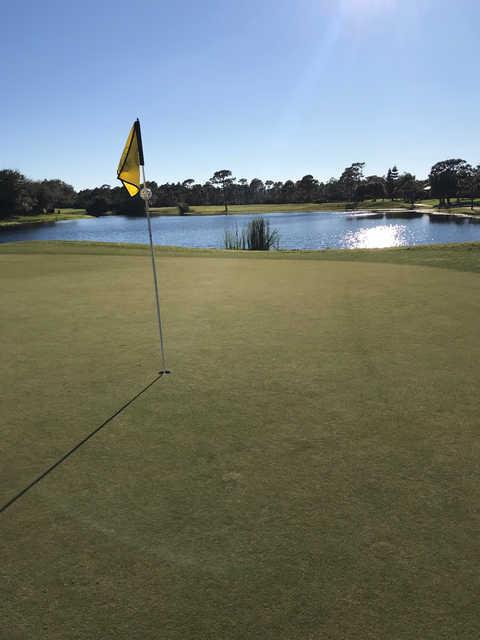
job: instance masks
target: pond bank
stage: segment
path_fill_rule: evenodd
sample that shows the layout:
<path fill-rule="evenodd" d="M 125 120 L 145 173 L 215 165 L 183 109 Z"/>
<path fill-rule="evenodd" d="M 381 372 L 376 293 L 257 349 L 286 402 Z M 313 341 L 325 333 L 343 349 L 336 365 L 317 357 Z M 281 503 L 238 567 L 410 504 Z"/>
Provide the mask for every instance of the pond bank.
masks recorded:
<path fill-rule="evenodd" d="M 259 214 L 299 212 L 313 212 L 327 211 L 332 212 L 359 211 L 375 211 L 387 209 L 384 207 L 378 207 L 379 202 L 365 201 L 363 209 L 353 209 L 344 202 L 320 203 L 259 204 L 237 205 L 229 205 L 229 212 L 225 214 L 223 205 L 191 205 L 188 213 L 180 214 L 177 206 L 157 207 L 150 207 L 151 217 L 177 217 L 182 218 L 204 216 L 216 216 L 250 214 Z M 102 218 L 114 215 L 124 215 L 108 212 L 101 216 L 88 215 L 84 209 L 65 209 L 57 213 L 22 216 L 13 216 L 0 221 L 0 230 L 34 226 L 63 221 L 87 218 Z M 398 210 L 407 210 L 407 203 L 395 203 L 400 205 Z"/>
<path fill-rule="evenodd" d="M 158 217 L 179 218 L 198 218 L 208 216 L 220 216 L 229 217 L 255 214 L 260 215 L 276 213 L 280 214 L 301 213 L 316 213 L 325 212 L 347 214 L 349 219 L 379 219 L 383 217 L 388 218 L 415 218 L 427 213 L 433 220 L 443 221 L 468 220 L 475 222 L 480 222 L 480 208 L 472 211 L 450 209 L 440 211 L 428 205 L 420 205 L 414 209 L 410 209 L 407 205 L 396 207 L 367 206 L 363 208 L 353 209 L 347 207 L 345 203 L 302 203 L 300 204 L 272 205 L 230 205 L 228 215 L 223 211 L 223 207 L 215 205 L 192 207 L 188 213 L 178 214 L 178 207 L 160 207 L 151 209 L 151 215 L 154 219 Z M 85 219 L 100 219 L 120 215 L 110 213 L 100 216 L 94 216 L 87 214 L 83 209 L 77 212 L 65 212 L 27 216 L 17 216 L 0 220 L 0 232 L 16 229 L 37 227 L 53 225 L 57 222 L 62 222 Z"/>
<path fill-rule="evenodd" d="M 42 214 L 27 216 L 16 216 L 0 220 L 0 231 L 21 228 L 29 228 L 37 226 L 52 224 L 59 222 L 81 219 L 85 218 L 89 219 L 95 217 L 84 213 L 54 213 L 50 214 Z"/>

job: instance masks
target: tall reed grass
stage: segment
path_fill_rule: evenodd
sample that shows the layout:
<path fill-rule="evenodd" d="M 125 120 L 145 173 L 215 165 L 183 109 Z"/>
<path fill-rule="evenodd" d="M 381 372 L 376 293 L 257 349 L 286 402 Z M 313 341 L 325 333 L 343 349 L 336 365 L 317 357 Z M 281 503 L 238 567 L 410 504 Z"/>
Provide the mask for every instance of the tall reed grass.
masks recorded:
<path fill-rule="evenodd" d="M 262 217 L 257 217 L 248 222 L 247 227 L 239 231 L 237 224 L 234 231 L 225 231 L 224 243 L 225 249 L 248 250 L 260 250 L 265 251 L 273 248 L 278 250 L 280 237 L 277 229 L 270 230 L 270 222 Z"/>

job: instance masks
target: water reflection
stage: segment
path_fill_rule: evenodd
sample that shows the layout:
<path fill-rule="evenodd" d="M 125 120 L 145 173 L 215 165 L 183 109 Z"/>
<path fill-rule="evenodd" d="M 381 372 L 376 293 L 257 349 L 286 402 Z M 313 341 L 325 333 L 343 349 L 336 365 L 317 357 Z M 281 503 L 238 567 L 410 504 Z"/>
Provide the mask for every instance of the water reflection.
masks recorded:
<path fill-rule="evenodd" d="M 363 228 L 356 231 L 350 231 L 346 233 L 344 240 L 346 248 L 381 248 L 401 246 L 407 244 L 406 229 L 404 225 L 382 225 L 369 228 Z"/>
<path fill-rule="evenodd" d="M 451 242 L 480 241 L 480 219 L 462 219 L 463 224 L 458 224 L 442 215 L 441 224 L 435 224 L 436 220 L 427 214 L 411 215 L 400 212 L 399 221 L 389 216 L 378 220 L 378 213 L 371 217 L 354 216 L 349 212 L 280 212 L 271 214 L 263 214 L 270 222 L 272 229 L 278 229 L 280 236 L 280 249 L 377 248 Z M 83 219 L 35 227 L 0 231 L 0 242 L 36 240 L 79 240 L 126 243 L 148 243 L 148 238 L 145 218 L 127 218 L 123 216 L 107 216 L 99 219 Z M 256 214 L 241 214 L 232 216 L 183 216 L 159 217 L 152 220 L 155 244 L 189 247 L 223 248 L 225 231 L 243 228 Z"/>

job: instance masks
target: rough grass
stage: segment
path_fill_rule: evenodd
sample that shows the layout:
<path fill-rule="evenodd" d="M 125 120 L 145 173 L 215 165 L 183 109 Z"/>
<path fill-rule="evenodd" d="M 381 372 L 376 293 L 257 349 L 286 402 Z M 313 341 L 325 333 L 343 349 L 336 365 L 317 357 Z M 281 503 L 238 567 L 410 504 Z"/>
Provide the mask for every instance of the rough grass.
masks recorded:
<path fill-rule="evenodd" d="M 326 203 L 300 203 L 278 204 L 266 204 L 228 205 L 228 214 L 257 213 L 311 211 L 344 211 L 353 207 L 345 202 L 328 202 Z M 359 209 L 410 208 L 409 204 L 397 200 L 393 202 L 389 200 L 385 199 L 385 201 L 379 200 L 366 200 L 355 205 L 355 208 Z M 190 206 L 189 215 L 225 215 L 224 205 L 194 205 Z M 150 212 L 157 215 L 178 215 L 178 207 L 153 207 Z"/>
<path fill-rule="evenodd" d="M 256 251 L 254 255 L 248 255 L 243 251 L 207 249 L 195 249 L 178 247 L 158 246 L 155 249 L 158 256 L 191 258 L 206 257 L 214 257 L 218 259 L 241 259 L 248 258 L 275 260 L 300 260 L 385 263 L 428 266 L 466 271 L 480 272 L 480 243 L 454 243 L 380 249 L 336 250 L 332 249 L 319 251 L 311 250 L 282 250 L 268 253 Z M 76 241 L 31 241 L 0 244 L 0 253 L 58 255 L 141 256 L 148 254 L 148 246 L 140 244 L 111 243 Z"/>
<path fill-rule="evenodd" d="M 307 212 L 328 211 L 363 210 L 406 209 L 412 209 L 411 204 L 399 199 L 391 200 L 386 198 L 382 200 L 365 200 L 357 203 L 339 202 L 313 203 L 267 204 L 229 205 L 229 214 L 254 213 L 260 213 L 300 211 Z M 225 215 L 223 205 L 192 205 L 187 215 Z M 469 205 L 442 210 L 451 213 L 466 213 L 477 216 L 480 212 L 479 202 L 472 211 Z M 427 211 L 431 209 L 437 211 L 438 199 L 416 201 L 414 208 Z M 151 209 L 152 215 L 178 215 L 178 207 L 155 207 Z"/>
<path fill-rule="evenodd" d="M 478 638 L 479 541 L 478 412 L 480 285 L 478 245 L 403 250 L 269 254 L 166 250 L 158 251 L 169 365 L 174 370 L 64 464 L 2 515 L 2 637 L 63 640 L 72 638 L 225 639 L 469 639 Z M 4 501 L 153 378 L 158 368 L 149 258 L 145 248 L 64 243 L 21 243 L 0 246 L 2 425 L 1 495 Z"/>
<path fill-rule="evenodd" d="M 294 211 L 318 211 L 323 209 L 330 210 L 334 210 L 333 203 L 329 203 L 329 207 L 325 207 L 323 204 L 307 203 L 291 203 L 289 204 L 266 204 L 228 205 L 228 214 L 251 213 L 285 212 Z M 224 205 L 194 205 L 190 206 L 188 215 L 225 215 Z M 152 207 L 151 212 L 158 215 L 178 215 L 178 207 Z"/>
<path fill-rule="evenodd" d="M 0 229 L 5 228 L 51 223 L 66 220 L 72 220 L 82 218 L 88 218 L 93 217 L 85 213 L 84 209 L 63 209 L 58 213 L 50 213 L 34 215 L 18 216 L 14 216 L 4 219 L 0 219 Z"/>

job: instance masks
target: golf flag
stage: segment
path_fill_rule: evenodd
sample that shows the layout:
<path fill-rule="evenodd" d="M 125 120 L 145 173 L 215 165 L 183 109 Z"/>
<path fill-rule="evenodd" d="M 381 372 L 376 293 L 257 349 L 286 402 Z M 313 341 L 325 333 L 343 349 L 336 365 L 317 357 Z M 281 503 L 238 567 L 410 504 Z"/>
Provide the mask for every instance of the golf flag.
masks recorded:
<path fill-rule="evenodd" d="M 138 118 L 134 123 L 131 129 L 124 148 L 117 170 L 117 177 L 123 184 L 132 197 L 136 195 L 140 190 L 141 181 L 140 180 L 140 166 L 144 165 L 143 151 L 140 127 L 140 123 Z"/>
<path fill-rule="evenodd" d="M 140 122 L 137 118 L 132 127 L 128 136 L 117 170 L 117 177 L 123 184 L 131 197 L 136 196 L 140 191 L 140 196 L 144 201 L 147 223 L 150 247 L 156 307 L 160 344 L 160 349 L 162 365 L 162 370 L 158 372 L 161 375 L 171 373 L 166 367 L 163 333 L 160 311 L 160 302 L 156 269 L 155 256 L 149 206 L 149 200 L 152 195 L 151 190 L 146 187 L 146 183 L 143 150 L 140 126 Z"/>

